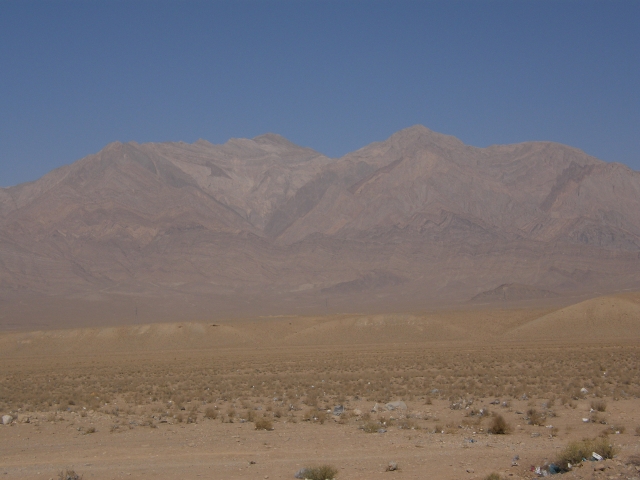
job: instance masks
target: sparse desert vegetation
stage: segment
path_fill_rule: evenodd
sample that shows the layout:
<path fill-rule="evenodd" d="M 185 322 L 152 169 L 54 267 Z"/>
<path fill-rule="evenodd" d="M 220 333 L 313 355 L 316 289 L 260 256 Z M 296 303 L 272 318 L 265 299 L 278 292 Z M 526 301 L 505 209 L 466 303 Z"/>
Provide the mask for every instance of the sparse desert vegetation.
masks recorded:
<path fill-rule="evenodd" d="M 584 459 L 589 460 L 594 452 L 601 456 L 604 459 L 612 459 L 617 452 L 616 447 L 612 444 L 610 439 L 601 437 L 594 439 L 585 439 L 578 441 L 571 442 L 565 447 L 557 458 L 556 463 L 562 471 L 568 471 L 573 466 L 580 464 Z"/>
<path fill-rule="evenodd" d="M 564 407 L 584 397 L 579 389 L 588 388 L 591 408 L 601 416 L 606 408 L 605 398 L 612 400 L 640 397 L 640 366 L 637 361 L 637 347 L 614 348 L 544 348 L 494 351 L 490 353 L 470 348 L 460 350 L 365 348 L 335 351 L 329 356 L 292 350 L 293 363 L 285 353 L 219 352 L 183 352 L 166 355 L 152 355 L 129 362 L 114 358 L 101 362 L 90 359 L 73 359 L 57 358 L 41 363 L 36 359 L 27 359 L 14 366 L 6 365 L 0 380 L 0 411 L 45 412 L 75 412 L 98 411 L 115 417 L 143 411 L 158 417 L 198 421 L 205 418 L 229 421 L 237 417 L 243 401 L 253 408 L 260 406 L 273 419 L 309 414 L 316 418 L 342 399 L 364 399 L 382 404 L 400 398 L 406 400 L 420 399 L 427 404 L 435 399 L 448 400 L 454 409 L 474 408 L 473 399 L 494 397 L 506 402 L 523 398 L 548 398 L 568 394 Z M 526 409 L 530 425 L 540 425 L 553 413 L 548 400 Z M 607 376 L 601 372 L 606 365 Z"/>
<path fill-rule="evenodd" d="M 44 435 L 71 435 L 65 442 L 81 442 L 91 458 L 62 457 L 54 472 L 67 465 L 86 465 L 84 477 L 93 477 L 94 457 L 121 444 L 129 445 L 127 451 L 145 450 L 138 445 L 160 445 L 166 452 L 227 452 L 225 476 L 241 478 L 270 475 L 269 455 L 296 449 L 301 457 L 279 458 L 277 465 L 287 465 L 286 477 L 313 463 L 315 452 L 333 452 L 324 457 L 347 478 L 373 478 L 385 472 L 389 461 L 402 460 L 403 472 L 421 471 L 425 466 L 408 453 L 402 458 L 384 458 L 388 442 L 436 461 L 440 451 L 459 452 L 460 460 L 442 464 L 439 478 L 459 478 L 472 470 L 481 478 L 527 478 L 524 461 L 493 466 L 498 456 L 486 458 L 486 445 L 497 455 L 508 445 L 516 445 L 516 452 L 525 457 L 528 451 L 517 444 L 536 445 L 525 462 L 543 465 L 546 456 L 569 464 L 590 448 L 608 458 L 626 442 L 635 442 L 635 425 L 627 425 L 624 413 L 634 408 L 640 395 L 639 347 L 632 345 L 572 345 L 503 346 L 490 349 L 470 344 L 429 346 L 379 344 L 375 345 L 268 348 L 230 348 L 74 356 L 62 355 L 4 357 L 0 379 L 0 415 L 12 417 L 8 424 L 0 427 L 0 440 L 6 445 L 20 445 L 14 432 L 29 431 L 23 438 L 37 439 Z M 361 451 L 348 449 L 347 445 L 364 445 Z M 243 460 L 228 460 L 238 453 L 242 451 Z M 263 452 L 255 459 L 250 458 L 251 452 Z"/>
<path fill-rule="evenodd" d="M 336 478 L 338 471 L 334 466 L 330 465 L 321 465 L 314 467 L 306 467 L 302 469 L 297 473 L 296 478 L 310 480 L 332 480 Z"/>
<path fill-rule="evenodd" d="M 488 432 L 494 434 L 500 434 L 502 435 L 511 433 L 512 429 L 511 425 L 500 415 L 496 415 L 493 419 L 489 428 Z"/>

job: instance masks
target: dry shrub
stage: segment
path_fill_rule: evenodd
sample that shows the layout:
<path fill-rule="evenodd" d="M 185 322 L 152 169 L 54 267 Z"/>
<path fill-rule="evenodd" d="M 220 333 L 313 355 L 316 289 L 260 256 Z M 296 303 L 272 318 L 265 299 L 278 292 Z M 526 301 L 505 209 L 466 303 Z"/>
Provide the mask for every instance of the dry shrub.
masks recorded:
<path fill-rule="evenodd" d="M 67 469 L 64 471 L 59 472 L 58 477 L 59 480 L 82 480 L 83 476 L 78 474 L 72 469 Z"/>
<path fill-rule="evenodd" d="M 380 423 L 370 421 L 366 423 L 362 426 L 362 430 L 366 433 L 376 433 L 381 427 Z"/>
<path fill-rule="evenodd" d="M 626 429 L 625 426 L 621 425 L 620 426 L 616 425 L 610 425 L 602 431 L 600 436 L 606 436 L 612 434 L 621 434 L 625 433 Z"/>
<path fill-rule="evenodd" d="M 398 421 L 397 425 L 399 429 L 414 429 L 418 428 L 416 422 L 412 419 L 405 418 Z"/>
<path fill-rule="evenodd" d="M 583 459 L 587 459 L 591 458 L 593 452 L 597 453 L 606 459 L 611 459 L 617 452 L 614 446 L 610 444 L 608 438 L 599 438 L 595 439 L 586 439 L 569 443 L 560 454 L 555 463 L 558 465 L 561 471 L 569 471 L 569 464 L 574 465 L 580 463 Z"/>
<path fill-rule="evenodd" d="M 255 429 L 258 430 L 265 430 L 270 431 L 274 429 L 272 422 L 267 418 L 261 418 L 255 421 Z"/>
<path fill-rule="evenodd" d="M 494 434 L 500 434 L 502 435 L 511 433 L 511 425 L 500 415 L 496 415 L 493 420 L 488 430 L 489 433 Z"/>
<path fill-rule="evenodd" d="M 307 395 L 305 402 L 308 406 L 312 406 L 313 407 L 317 406 L 317 394 L 314 390 Z"/>
<path fill-rule="evenodd" d="M 534 409 L 529 409 L 527 412 L 528 421 L 530 425 L 532 425 L 539 426 L 543 424 L 545 417 L 541 413 Z"/>
<path fill-rule="evenodd" d="M 309 467 L 302 469 L 296 477 L 311 480 L 331 480 L 336 478 L 338 471 L 336 468 L 330 465 L 323 465 L 316 467 Z"/>
<path fill-rule="evenodd" d="M 303 415 L 303 421 L 310 421 L 316 423 L 324 424 L 327 418 L 326 411 L 321 411 L 310 409 Z"/>
<path fill-rule="evenodd" d="M 605 401 L 603 400 L 592 400 L 590 406 L 591 404 L 591 409 L 592 409 L 599 412 L 605 412 L 606 410 L 607 405 Z"/>
<path fill-rule="evenodd" d="M 494 472 L 486 476 L 483 480 L 501 480 L 501 478 L 499 474 Z"/>
<path fill-rule="evenodd" d="M 640 467 L 640 455 L 634 454 L 636 455 L 631 455 L 627 460 L 626 464 L 628 465 L 632 465 L 638 467 Z"/>
<path fill-rule="evenodd" d="M 217 419 L 218 415 L 218 414 L 217 410 L 211 407 L 207 407 L 209 408 L 206 408 L 204 415 L 205 418 L 214 420 Z"/>

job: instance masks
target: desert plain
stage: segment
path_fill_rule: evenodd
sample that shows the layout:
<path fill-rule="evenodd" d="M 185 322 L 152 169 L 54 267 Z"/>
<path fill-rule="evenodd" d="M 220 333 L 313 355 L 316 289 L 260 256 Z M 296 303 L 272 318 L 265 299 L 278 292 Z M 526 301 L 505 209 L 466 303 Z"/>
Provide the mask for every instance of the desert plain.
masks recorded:
<path fill-rule="evenodd" d="M 4 330 L 0 335 L 0 415 L 12 417 L 7 425 L 0 425 L 0 477 L 8 479 L 57 479 L 61 471 L 73 470 L 84 479 L 197 479 L 291 479 L 302 468 L 327 464 L 336 468 L 338 479 L 485 479 L 494 472 L 501 478 L 525 479 L 539 477 L 531 468 L 552 464 L 569 444 L 587 438 L 608 443 L 615 458 L 598 462 L 586 460 L 560 476 L 564 478 L 640 478 L 640 362 L 640 294 L 629 292 L 577 301 L 470 305 L 436 311 L 389 314 L 341 314 L 314 316 L 280 316 L 225 320 L 47 329 Z M 506 434 L 493 432 L 498 415 L 506 421 Z M 398 468 L 388 472 L 390 461 Z"/>
<path fill-rule="evenodd" d="M 115 143 L 37 180 L 0 191 L 0 479 L 289 479 L 314 475 L 300 469 L 329 465 L 336 479 L 530 479 L 562 468 L 564 478 L 640 478 L 640 371 L 640 173 L 620 164 L 605 162 L 574 148 L 546 141 L 477 148 L 417 125 L 334 160 L 273 133 L 216 145 L 207 142 Z M 591 461 L 594 450 L 604 460 Z"/>

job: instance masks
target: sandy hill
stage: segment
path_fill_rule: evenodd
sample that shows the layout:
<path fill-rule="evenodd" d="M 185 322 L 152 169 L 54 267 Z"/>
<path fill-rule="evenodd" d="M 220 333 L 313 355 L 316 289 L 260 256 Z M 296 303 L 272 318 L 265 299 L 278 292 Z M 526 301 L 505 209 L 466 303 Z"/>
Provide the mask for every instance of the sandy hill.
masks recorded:
<path fill-rule="evenodd" d="M 422 344 L 436 347 L 475 346 L 489 347 L 528 344 L 546 345 L 560 343 L 564 345 L 626 343 L 640 341 L 640 300 L 616 296 L 603 296 L 560 308 L 472 308 L 420 313 L 394 314 L 260 317 L 246 320 L 228 320 L 220 323 L 198 322 L 163 323 L 0 333 L 0 357 L 12 358 L 48 355 L 81 355 L 88 356 L 193 350 L 214 351 L 221 349 L 281 349 L 285 352 L 292 348 L 398 345 Z"/>
<path fill-rule="evenodd" d="M 508 332 L 504 338 L 508 340 L 517 340 L 523 342 L 559 342 L 566 343 L 585 342 L 636 341 L 640 340 L 640 302 L 616 296 L 604 296 L 585 301 L 563 308 L 540 317 Z"/>
<path fill-rule="evenodd" d="M 134 314 L 139 322 L 175 317 L 184 320 L 281 313 L 302 314 L 419 310 L 438 304 L 453 305 L 508 284 L 528 285 L 515 296 L 531 298 L 532 292 L 552 292 L 560 296 L 613 292 L 640 286 L 640 174 L 621 165 L 605 163 L 568 146 L 545 142 L 475 148 L 417 125 L 335 160 L 273 134 L 216 145 L 208 143 L 111 144 L 98 153 L 54 171 L 37 181 L 0 190 L 0 325 L 13 328 L 26 324 L 82 324 L 100 317 L 102 323 L 122 323 Z"/>

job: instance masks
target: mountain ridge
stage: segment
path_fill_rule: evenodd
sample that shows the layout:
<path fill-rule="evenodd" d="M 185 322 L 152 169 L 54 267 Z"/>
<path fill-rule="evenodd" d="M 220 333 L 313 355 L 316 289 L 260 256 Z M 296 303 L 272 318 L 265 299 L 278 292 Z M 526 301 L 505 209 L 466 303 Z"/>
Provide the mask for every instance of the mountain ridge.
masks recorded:
<path fill-rule="evenodd" d="M 415 125 L 339 158 L 330 158 L 272 133 L 249 139 L 232 139 L 217 146 L 206 141 L 153 143 L 113 142 L 97 153 L 53 171 L 34 182 L 0 189 L 0 299 L 54 296 L 65 298 L 96 293 L 185 296 L 221 310 L 264 300 L 264 315 L 290 311 L 320 312 L 330 304 L 386 308 L 398 304 L 422 309 L 440 303 L 457 304 L 509 283 L 564 295 L 582 295 L 640 287 L 640 173 L 619 164 L 605 163 L 575 148 L 549 142 L 535 142 L 479 148 Z"/>

